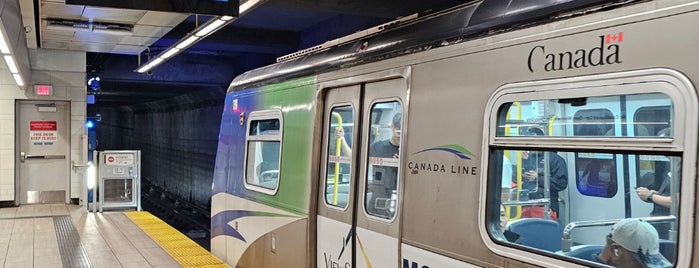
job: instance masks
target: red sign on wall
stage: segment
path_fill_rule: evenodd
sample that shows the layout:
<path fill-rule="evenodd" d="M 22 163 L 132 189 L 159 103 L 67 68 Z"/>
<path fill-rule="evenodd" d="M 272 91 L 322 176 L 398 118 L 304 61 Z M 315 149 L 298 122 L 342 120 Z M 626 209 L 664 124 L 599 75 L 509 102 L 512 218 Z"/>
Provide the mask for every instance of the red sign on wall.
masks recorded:
<path fill-rule="evenodd" d="M 56 131 L 57 129 L 57 122 L 55 121 L 30 121 L 30 131 Z"/>
<path fill-rule="evenodd" d="M 29 121 L 29 130 L 30 135 L 29 140 L 35 145 L 53 145 L 55 141 L 57 141 L 57 121 Z"/>

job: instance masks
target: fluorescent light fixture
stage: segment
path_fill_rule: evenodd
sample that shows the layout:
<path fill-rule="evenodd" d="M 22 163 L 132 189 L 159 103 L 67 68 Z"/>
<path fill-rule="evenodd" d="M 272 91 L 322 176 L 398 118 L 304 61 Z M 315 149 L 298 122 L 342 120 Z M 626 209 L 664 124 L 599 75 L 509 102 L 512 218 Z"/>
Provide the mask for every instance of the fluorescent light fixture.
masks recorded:
<path fill-rule="evenodd" d="M 144 73 L 150 70 L 166 60 L 181 52 L 193 44 L 199 41 L 208 35 L 222 28 L 226 25 L 234 21 L 236 18 L 232 16 L 217 16 L 205 23 L 195 29 L 187 35 L 153 59 L 138 67 L 136 71 L 140 73 Z M 243 13 L 249 11 L 250 9 L 263 1 L 259 0 L 247 0 L 239 6 L 239 16 L 243 15 Z"/>
<path fill-rule="evenodd" d="M 142 73 L 146 72 L 152 68 L 154 66 L 147 64 L 149 65 L 144 65 L 137 69 L 138 74 L 139 73 Z"/>
<path fill-rule="evenodd" d="M 19 72 L 15 62 L 12 55 L 3 55 L 4 59 L 11 73 L 16 74 L 20 73 Z"/>
<path fill-rule="evenodd" d="M 249 0 L 244 3 L 240 5 L 239 11 L 239 15 L 241 15 L 249 9 L 251 8 L 259 2 L 261 1 L 259 0 Z"/>
<path fill-rule="evenodd" d="M 172 56 L 176 54 L 181 50 L 177 48 L 170 48 L 170 49 L 166 51 L 161 55 L 160 54 L 159 58 L 166 59 L 167 59 Z"/>
<path fill-rule="evenodd" d="M 212 32 L 228 21 L 225 21 L 220 19 L 216 19 L 216 20 L 206 26 L 202 29 L 195 33 L 197 34 L 194 35 L 201 37 L 202 37 Z"/>
<path fill-rule="evenodd" d="M 0 33 L 0 52 L 2 52 L 4 54 L 9 54 L 10 52 L 8 45 L 5 39 L 3 34 Z"/>
<path fill-rule="evenodd" d="M 150 63 L 147 65 L 150 65 L 154 67 L 158 65 L 165 60 L 162 58 L 157 58 L 155 59 Z"/>
<path fill-rule="evenodd" d="M 14 75 L 13 73 L 13 76 L 15 80 L 17 85 L 20 86 L 24 86 L 24 82 L 21 76 L 20 75 L 15 73 Z"/>
<path fill-rule="evenodd" d="M 175 48 L 180 49 L 186 48 L 187 47 L 199 39 L 199 37 L 194 35 L 193 35 L 176 45 Z"/>

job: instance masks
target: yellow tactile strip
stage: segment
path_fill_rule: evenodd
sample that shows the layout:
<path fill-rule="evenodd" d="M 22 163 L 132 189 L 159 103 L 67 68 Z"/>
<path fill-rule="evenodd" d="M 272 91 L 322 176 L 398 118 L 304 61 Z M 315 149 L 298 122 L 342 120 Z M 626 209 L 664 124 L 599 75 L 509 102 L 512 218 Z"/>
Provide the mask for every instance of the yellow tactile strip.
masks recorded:
<path fill-rule="evenodd" d="M 128 217 L 180 264 L 184 267 L 230 267 L 205 249 L 180 232 L 148 212 L 142 211 L 124 213 Z"/>

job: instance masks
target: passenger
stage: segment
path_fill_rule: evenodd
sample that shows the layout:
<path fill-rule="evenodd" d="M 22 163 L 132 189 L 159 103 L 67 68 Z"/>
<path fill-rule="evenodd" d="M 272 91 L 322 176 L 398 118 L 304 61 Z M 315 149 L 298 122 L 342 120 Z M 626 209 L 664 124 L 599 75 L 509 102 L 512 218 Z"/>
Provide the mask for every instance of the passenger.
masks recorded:
<path fill-rule="evenodd" d="M 344 128 L 340 127 L 336 127 L 335 134 L 335 139 L 340 139 L 341 141 L 341 155 L 346 156 L 351 156 L 352 151 L 346 140 L 345 135 Z M 331 142 L 330 144 L 336 144 L 332 142 Z"/>
<path fill-rule="evenodd" d="M 382 207 L 375 202 L 379 198 L 383 199 L 390 198 L 397 187 L 397 183 L 398 167 L 378 164 L 372 166 L 372 179 L 370 182 L 370 190 L 372 195 L 371 200 L 366 200 L 369 202 L 367 206 L 372 213 L 383 213 L 391 216 L 386 207 Z M 388 139 L 376 141 L 370 145 L 369 152 L 369 157 L 380 158 L 399 158 L 399 150 L 401 134 L 402 113 L 398 113 L 393 116 L 391 124 L 392 135 Z"/>
<path fill-rule="evenodd" d="M 611 233 L 607 236 L 605 246 L 598 257 L 599 262 L 616 267 L 643 268 L 649 268 L 672 267 L 672 264 L 659 252 L 659 240 L 657 231 L 648 222 L 638 219 L 624 219 L 613 225 Z"/>
<path fill-rule="evenodd" d="M 398 113 L 393 116 L 392 122 L 390 126 L 392 131 L 392 135 L 389 139 L 377 141 L 371 144 L 370 148 L 369 157 L 394 158 L 398 158 L 399 154 L 399 150 L 401 134 L 401 128 L 402 114 Z"/>
<path fill-rule="evenodd" d="M 548 172 L 549 178 L 550 218 L 556 221 L 559 211 L 559 192 L 566 189 L 568 183 L 567 170 L 567 166 L 564 159 L 555 152 L 538 152 L 522 151 L 523 167 L 523 183 L 522 188 L 529 191 L 529 199 L 539 199 L 544 198 L 544 181 L 545 172 L 544 168 L 545 164 L 544 161 L 548 158 L 549 164 L 549 168 Z M 522 213 L 522 217 L 529 218 L 544 218 L 544 207 L 538 206 L 533 207 L 524 207 Z M 538 128 L 530 128 L 527 133 L 532 136 L 544 136 L 544 131 Z"/>
<path fill-rule="evenodd" d="M 510 195 L 510 191 L 513 186 L 512 184 L 513 174 L 513 166 L 511 162 L 507 156 L 503 155 L 502 179 L 501 184 L 501 202 L 509 201 Z"/>
<path fill-rule="evenodd" d="M 521 242 L 520 241 L 520 235 L 507 229 L 508 217 L 507 218 L 505 207 L 501 205 L 500 208 L 500 228 L 508 242 L 517 243 Z"/>
<path fill-rule="evenodd" d="M 645 187 L 640 187 L 636 188 L 636 193 L 641 200 L 649 203 L 653 203 L 653 209 L 650 214 L 652 216 L 666 216 L 670 215 L 671 199 L 671 189 L 670 185 L 671 181 L 671 171 L 665 172 L 663 168 L 659 168 L 656 162 L 656 172 L 664 172 L 661 183 L 655 183 L 654 189 L 650 189 Z M 669 236 L 670 223 L 654 223 L 653 226 L 655 226 L 661 238 L 668 238 Z M 657 136 L 661 137 L 670 136 L 671 134 L 670 128 L 666 128 L 659 131 Z M 676 171 L 680 171 L 678 167 Z"/>

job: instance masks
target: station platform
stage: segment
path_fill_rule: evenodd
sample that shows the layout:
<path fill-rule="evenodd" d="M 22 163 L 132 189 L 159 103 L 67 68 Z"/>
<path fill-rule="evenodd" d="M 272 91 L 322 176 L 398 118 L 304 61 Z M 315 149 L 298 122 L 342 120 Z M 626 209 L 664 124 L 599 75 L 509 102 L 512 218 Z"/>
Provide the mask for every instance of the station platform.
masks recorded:
<path fill-rule="evenodd" d="M 0 208 L 0 267 L 8 268 L 15 267 L 173 267 L 229 267 L 183 234 L 147 212 L 127 211 L 112 211 L 100 213 L 89 213 L 79 206 L 62 204 L 38 204 L 4 208 Z"/>

